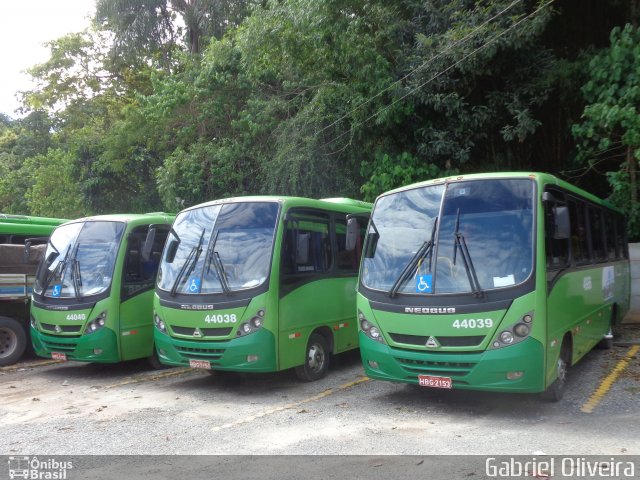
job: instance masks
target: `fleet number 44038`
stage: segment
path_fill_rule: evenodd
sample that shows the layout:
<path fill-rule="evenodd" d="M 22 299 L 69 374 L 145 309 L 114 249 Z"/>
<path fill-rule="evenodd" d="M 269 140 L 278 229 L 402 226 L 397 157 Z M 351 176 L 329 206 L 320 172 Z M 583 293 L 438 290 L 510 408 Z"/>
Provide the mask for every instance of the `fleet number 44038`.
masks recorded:
<path fill-rule="evenodd" d="M 471 319 L 455 320 L 452 325 L 455 328 L 462 328 L 466 329 L 469 328 L 473 329 L 476 328 L 489 328 L 493 327 L 493 320 L 488 318 L 486 319 Z"/>
<path fill-rule="evenodd" d="M 204 321 L 207 323 L 237 323 L 237 318 L 235 314 L 219 314 L 217 315 L 214 314 L 210 315 L 206 315 Z"/>

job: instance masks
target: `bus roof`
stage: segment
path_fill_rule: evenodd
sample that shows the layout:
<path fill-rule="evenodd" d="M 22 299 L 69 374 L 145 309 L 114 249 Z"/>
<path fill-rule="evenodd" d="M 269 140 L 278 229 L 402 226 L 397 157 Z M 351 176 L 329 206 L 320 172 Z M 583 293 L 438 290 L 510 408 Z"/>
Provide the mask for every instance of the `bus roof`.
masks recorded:
<path fill-rule="evenodd" d="M 263 196 L 254 196 L 234 197 L 214 200 L 189 207 L 182 211 L 186 211 L 203 207 L 227 203 L 250 202 L 275 202 L 290 206 L 295 206 L 311 208 L 322 208 L 343 211 L 347 213 L 362 211 L 371 211 L 373 204 L 355 199 L 345 198 L 310 199 L 311 198 L 288 196 L 272 196 L 267 195 Z"/>
<path fill-rule="evenodd" d="M 0 234 L 19 235 L 49 236 L 54 229 L 59 225 L 69 220 L 63 219 L 20 215 L 0 214 Z"/>
<path fill-rule="evenodd" d="M 614 210 L 621 211 L 607 200 L 601 198 L 565 181 L 560 179 L 553 175 L 540 172 L 494 172 L 490 173 L 481 173 L 451 176 L 429 180 L 408 185 L 382 193 L 378 198 L 387 195 L 430 185 L 450 182 L 480 179 L 523 178 L 528 177 L 540 184 L 551 184 L 563 188 L 597 204 L 603 205 Z"/>
<path fill-rule="evenodd" d="M 66 222 L 66 224 L 91 221 L 108 221 L 129 223 L 134 222 L 145 222 L 143 221 L 160 222 L 170 224 L 176 216 L 173 214 L 162 212 L 151 212 L 153 213 L 133 214 L 110 214 L 91 216 L 80 218 Z"/>

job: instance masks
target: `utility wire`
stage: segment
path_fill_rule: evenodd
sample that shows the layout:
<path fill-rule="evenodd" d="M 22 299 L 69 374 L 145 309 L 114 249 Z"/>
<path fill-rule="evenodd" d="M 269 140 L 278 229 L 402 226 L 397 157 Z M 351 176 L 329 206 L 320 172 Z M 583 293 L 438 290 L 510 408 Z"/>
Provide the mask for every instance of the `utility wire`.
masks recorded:
<path fill-rule="evenodd" d="M 554 0 L 550 0 L 534 11 L 521 19 L 505 30 L 493 37 L 485 43 L 445 69 L 437 73 L 421 84 L 408 92 L 388 105 L 380 109 L 361 122 L 355 124 L 354 126 L 358 127 L 367 123 L 371 120 L 422 88 L 447 72 L 451 70 L 470 57 L 480 51 L 486 48 L 501 37 L 554 2 Z M 320 149 L 338 140 L 352 131 L 347 129 L 346 131 L 322 145 Z M 336 152 L 332 152 L 325 155 L 331 155 Z M 316 133 L 321 133 L 326 128 Z"/>

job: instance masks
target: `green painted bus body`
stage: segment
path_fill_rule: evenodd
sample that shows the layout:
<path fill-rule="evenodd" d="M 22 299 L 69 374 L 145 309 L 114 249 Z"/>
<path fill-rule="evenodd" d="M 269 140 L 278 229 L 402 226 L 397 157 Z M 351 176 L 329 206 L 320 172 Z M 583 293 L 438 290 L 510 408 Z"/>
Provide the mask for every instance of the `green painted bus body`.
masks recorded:
<path fill-rule="evenodd" d="M 296 213 L 312 212 L 319 215 L 329 215 L 332 219 L 344 221 L 345 225 L 335 227 L 342 233 L 346 227 L 346 215 L 352 213 L 369 213 L 371 204 L 346 199 L 316 200 L 292 197 L 246 197 L 212 202 L 192 208 L 238 203 L 277 203 L 278 212 L 273 235 L 269 273 L 265 286 L 258 287 L 255 296 L 251 290 L 209 295 L 177 295 L 175 300 L 169 293 L 157 287 L 154 306 L 158 321 L 162 321 L 166 330 L 155 329 L 155 342 L 161 364 L 187 367 L 195 361 L 205 361 L 212 370 L 254 372 L 272 372 L 299 366 L 304 363 L 308 341 L 313 333 L 320 333 L 328 342 L 332 354 L 358 348 L 355 315 L 355 291 L 357 280 L 357 260 L 351 273 L 336 272 L 336 240 L 331 232 L 333 257 L 330 267 L 321 273 L 301 274 L 301 280 L 289 289 L 283 285 L 283 245 L 287 224 Z M 240 337 L 238 332 L 242 325 L 260 313 L 264 311 L 261 328 L 249 334 Z M 302 219 L 295 225 L 301 229 L 313 230 L 312 224 Z M 161 268 L 165 265 L 166 247 Z"/>
<path fill-rule="evenodd" d="M 122 361 L 151 357 L 154 351 L 153 342 L 153 287 L 155 283 L 155 272 L 148 279 L 137 283 L 126 269 L 128 255 L 139 252 L 140 241 L 150 225 L 169 227 L 175 216 L 162 213 L 147 214 L 105 215 L 80 219 L 70 223 L 111 222 L 124 225 L 120 239 L 111 246 L 116 251 L 112 278 L 109 288 L 100 295 L 66 299 L 34 294 L 31 310 L 31 334 L 34 351 L 41 357 L 101 363 L 116 363 Z M 103 326 L 90 332 L 90 324 L 101 316 L 105 314 Z M 133 231 L 138 232 L 138 246 L 133 245 Z M 157 254 L 158 258 L 164 243 L 157 240 Z"/>
<path fill-rule="evenodd" d="M 544 392 L 556 381 L 558 360 L 564 340 L 570 351 L 570 365 L 574 364 L 609 334 L 612 323 L 621 320 L 628 310 L 630 295 L 630 271 L 626 244 L 619 249 L 617 257 L 585 262 L 579 266 L 572 259 L 562 268 L 549 268 L 547 260 L 543 193 L 551 188 L 573 195 L 611 214 L 621 214 L 609 204 L 550 175 L 545 174 L 502 173 L 470 175 L 415 184 L 381 195 L 373 208 L 372 219 L 376 218 L 377 202 L 387 195 L 439 184 L 451 186 L 458 182 L 504 179 L 530 179 L 534 182 L 533 221 L 533 272 L 528 280 L 530 287 L 524 289 L 517 287 L 483 291 L 476 297 L 470 292 L 465 296 L 399 294 L 391 299 L 386 292 L 374 292 L 362 283 L 367 245 L 371 231 L 367 233 L 357 297 L 361 357 L 366 374 L 373 379 L 419 384 L 419 376 L 443 377 L 451 379 L 451 387 L 455 389 L 513 392 Z M 531 315 L 530 332 L 510 345 L 500 343 L 500 334 L 522 322 L 526 315 Z M 362 320 L 367 320 L 366 328 L 376 327 L 383 339 L 374 339 L 362 329 Z M 416 235 L 425 235 L 425 226 L 417 226 Z M 482 328 L 459 328 L 464 324 Z M 472 244 L 473 238 L 470 234 L 465 242 Z"/>

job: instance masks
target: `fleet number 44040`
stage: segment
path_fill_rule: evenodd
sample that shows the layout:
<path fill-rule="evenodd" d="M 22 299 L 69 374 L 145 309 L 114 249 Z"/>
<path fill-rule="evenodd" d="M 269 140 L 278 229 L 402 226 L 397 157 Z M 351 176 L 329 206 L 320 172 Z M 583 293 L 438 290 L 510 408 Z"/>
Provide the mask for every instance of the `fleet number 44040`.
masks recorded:
<path fill-rule="evenodd" d="M 470 328 L 472 329 L 477 328 L 489 328 L 493 327 L 493 320 L 489 318 L 485 319 L 471 319 L 455 320 L 452 325 L 453 327 L 458 329 L 463 328 L 465 329 Z"/>

